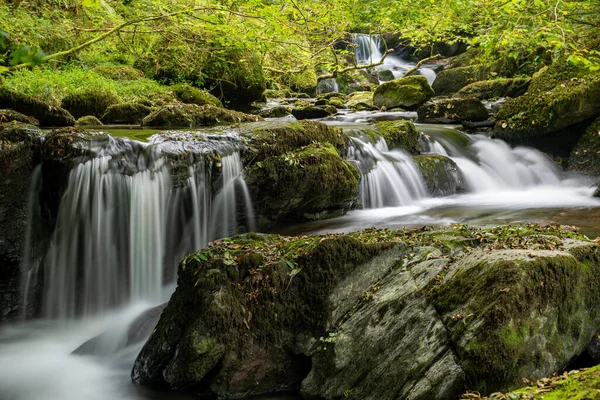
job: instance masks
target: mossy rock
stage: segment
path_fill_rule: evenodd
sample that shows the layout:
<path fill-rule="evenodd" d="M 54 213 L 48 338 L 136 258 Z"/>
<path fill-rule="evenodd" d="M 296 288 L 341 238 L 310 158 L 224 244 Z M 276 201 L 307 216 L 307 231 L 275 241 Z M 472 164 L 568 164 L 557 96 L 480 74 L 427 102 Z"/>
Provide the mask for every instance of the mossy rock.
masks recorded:
<path fill-rule="evenodd" d="M 515 99 L 509 99 L 496 115 L 496 123 L 493 136 L 502 139 L 512 144 L 528 144 L 561 132 L 566 143 L 570 140 L 570 133 L 568 127 L 590 120 L 596 119 L 600 114 L 600 109 L 597 105 L 597 100 L 600 96 L 600 75 L 595 72 L 590 72 L 583 67 L 574 66 L 564 59 L 560 59 L 542 72 L 535 75 L 526 94 Z"/>
<path fill-rule="evenodd" d="M 344 100 L 340 98 L 335 97 L 330 100 L 329 101 L 329 105 L 337 108 L 338 109 L 342 109 L 346 108 L 346 106 Z"/>
<path fill-rule="evenodd" d="M 600 117 L 595 122 L 590 125 L 583 136 L 572 151 L 569 160 L 569 170 L 582 172 L 588 174 L 596 176 L 600 176 Z"/>
<path fill-rule="evenodd" d="M 340 92 L 346 94 L 359 91 L 370 91 L 374 89 L 379 85 L 379 81 L 377 77 L 370 74 L 366 71 L 361 69 L 359 70 L 355 70 L 340 74 L 336 77 L 336 81 L 338 84 Z"/>
<path fill-rule="evenodd" d="M 471 83 L 484 80 L 489 79 L 489 71 L 486 67 L 479 65 L 469 65 L 469 66 L 447 69 L 443 70 L 437 75 L 435 81 L 431 84 L 436 96 L 447 96 L 452 95 Z"/>
<path fill-rule="evenodd" d="M 358 195 L 359 191 L 359 174 L 354 165 L 342 159 L 335 148 L 329 143 L 306 146 L 302 149 L 267 158 L 254 164 L 246 169 L 246 181 L 255 199 L 254 203 L 257 213 L 273 221 L 290 220 L 304 220 L 323 212 L 330 211 L 346 210 L 350 208 Z"/>
<path fill-rule="evenodd" d="M 144 73 L 141 71 L 130 66 L 99 66 L 92 69 L 92 71 L 99 75 L 112 80 L 119 81 L 130 81 L 139 79 L 144 77 Z"/>
<path fill-rule="evenodd" d="M 317 99 L 325 99 L 329 100 L 335 97 L 338 97 L 343 99 L 345 96 L 344 94 L 337 92 L 327 92 L 329 93 L 320 94 L 318 97 L 317 95 Z"/>
<path fill-rule="evenodd" d="M 314 119 L 325 118 L 333 113 L 321 107 L 313 106 L 308 106 L 301 108 L 295 108 L 291 110 L 292 114 L 297 120 Z"/>
<path fill-rule="evenodd" d="M 465 98 L 452 98 L 439 100 L 425 103 L 417 110 L 418 118 L 418 122 L 431 123 L 453 123 L 486 121 L 489 117 L 489 112 L 480 100 L 473 97 Z"/>
<path fill-rule="evenodd" d="M 386 82 L 377 87 L 373 95 L 373 106 L 380 108 L 392 109 L 398 107 L 410 110 L 416 110 L 419 106 L 423 104 L 433 96 L 434 92 L 428 82 L 426 77 L 418 75 L 414 75 Z"/>
<path fill-rule="evenodd" d="M 179 84 L 172 87 L 176 98 L 180 101 L 184 103 L 189 104 L 203 105 L 208 104 L 217 107 L 223 108 L 223 105 L 220 100 L 211 94 L 205 91 L 196 88 L 190 85 L 186 84 Z"/>
<path fill-rule="evenodd" d="M 424 150 L 420 141 L 420 134 L 415 125 L 411 121 L 401 120 L 395 121 L 382 121 L 376 123 L 376 131 L 385 139 L 389 149 L 399 148 L 413 155 L 421 154 Z"/>
<path fill-rule="evenodd" d="M 280 118 L 285 117 L 289 115 L 291 115 L 291 107 L 287 106 L 278 106 L 264 110 L 262 110 L 258 113 L 261 117 L 266 118 Z"/>
<path fill-rule="evenodd" d="M 318 99 L 316 99 L 316 101 L 314 103 L 315 106 L 320 106 L 329 105 L 329 101 L 328 99 L 320 98 Z"/>
<path fill-rule="evenodd" d="M 36 118 L 25 115 L 10 109 L 0 109 L 0 124 L 14 121 L 36 126 L 39 126 L 39 122 Z"/>
<path fill-rule="evenodd" d="M 597 245 L 570 229 L 557 226 L 520 225 L 481 229 L 458 225 L 446 229 L 368 230 L 352 233 L 294 237 L 250 234 L 220 240 L 184 258 L 178 269 L 178 285 L 155 329 L 135 361 L 131 377 L 137 382 L 226 398 L 277 391 L 300 384 L 303 395 L 336 398 L 391 400 L 401 398 L 458 398 L 468 387 L 485 394 L 519 385 L 523 376 L 533 381 L 563 369 L 571 359 L 585 349 L 600 325 L 600 251 Z M 308 153 L 321 150 L 309 145 Z"/>
<path fill-rule="evenodd" d="M 317 81 L 317 76 L 315 71 L 311 68 L 307 68 L 301 73 L 290 74 L 285 77 L 286 81 L 293 92 L 302 93 L 312 96 L 316 95 Z"/>
<path fill-rule="evenodd" d="M 88 88 L 69 94 L 62 99 L 61 106 L 62 107 L 70 112 L 76 119 L 88 115 L 92 115 L 98 118 L 101 118 L 109 106 L 119 103 L 119 98 L 113 92 L 98 88 Z"/>
<path fill-rule="evenodd" d="M 464 87 L 453 96 L 458 97 L 474 97 L 480 100 L 492 99 L 494 98 L 507 97 L 516 98 L 526 93 L 531 82 L 531 78 L 501 78 L 491 80 L 475 82 Z"/>
<path fill-rule="evenodd" d="M 141 124 L 142 120 L 152 112 L 151 108 L 145 105 L 135 102 L 131 102 L 127 103 L 121 103 L 112 105 L 107 108 L 106 111 L 102 117 L 102 121 L 106 124 Z"/>
<path fill-rule="evenodd" d="M 144 118 L 142 122 L 143 126 L 170 127 L 195 127 L 236 124 L 246 122 L 253 122 L 262 120 L 261 116 L 246 114 L 209 105 L 200 106 L 193 104 L 189 104 L 175 103 L 160 108 Z"/>
<path fill-rule="evenodd" d="M 146 98 L 140 98 L 136 100 L 135 99 L 135 104 L 136 103 L 149 107 L 153 107 L 154 105 L 154 103 L 150 100 Z"/>
<path fill-rule="evenodd" d="M 310 97 L 311 96 L 305 93 L 291 93 L 292 98 L 303 99 L 309 99 Z"/>
<path fill-rule="evenodd" d="M 377 71 L 377 76 L 380 81 L 390 81 L 395 79 L 393 72 L 390 70 L 379 70 L 381 71 Z"/>
<path fill-rule="evenodd" d="M 292 97 L 292 92 L 288 89 L 269 89 L 265 90 L 264 95 L 268 98 L 273 99 L 288 98 Z"/>
<path fill-rule="evenodd" d="M 86 116 L 79 118 L 76 122 L 76 126 L 100 126 L 104 124 L 97 118 L 98 117 L 93 116 Z"/>
<path fill-rule="evenodd" d="M 0 85 L 0 109 L 11 109 L 28 116 L 35 117 L 39 122 L 40 126 L 44 127 L 65 126 L 74 126 L 75 120 L 71 114 L 63 108 L 50 106 L 45 103 L 34 98 L 17 92 Z"/>
<path fill-rule="evenodd" d="M 280 156 L 286 153 L 297 151 L 311 144 L 330 144 L 334 146 L 340 156 L 345 156 L 348 148 L 349 138 L 340 130 L 320 122 L 304 120 L 297 122 L 271 123 L 253 124 L 242 128 L 240 134 L 246 143 L 246 146 L 242 153 L 242 158 L 245 165 L 251 165 L 273 156 Z"/>
<path fill-rule="evenodd" d="M 378 107 L 373 106 L 373 92 L 369 91 L 360 91 L 358 92 L 354 92 L 350 94 L 346 97 L 346 102 L 345 104 L 347 108 L 352 109 L 358 111 L 369 111 L 378 110 Z"/>
<path fill-rule="evenodd" d="M 413 160 L 420 170 L 425 182 L 430 195 L 436 197 L 448 196 L 465 192 L 467 188 L 464 176 L 454 161 L 446 156 L 428 154 L 415 156 Z"/>

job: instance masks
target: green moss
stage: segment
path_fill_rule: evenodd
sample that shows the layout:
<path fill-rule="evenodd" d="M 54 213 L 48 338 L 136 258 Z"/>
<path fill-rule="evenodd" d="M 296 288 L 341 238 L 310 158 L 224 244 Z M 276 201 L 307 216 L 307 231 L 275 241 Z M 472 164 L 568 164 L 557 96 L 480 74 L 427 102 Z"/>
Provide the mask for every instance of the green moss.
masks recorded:
<path fill-rule="evenodd" d="M 419 75 L 410 76 L 383 83 L 374 90 L 373 101 L 374 106 L 381 108 L 391 109 L 399 107 L 409 110 L 414 110 L 431 98 L 434 92 L 428 82 L 426 77 Z"/>
<path fill-rule="evenodd" d="M 337 150 L 339 155 L 345 155 L 349 141 L 348 137 L 339 129 L 319 122 L 311 121 L 298 121 L 300 122 L 271 123 L 259 124 L 250 126 L 245 130 L 241 132 L 242 137 L 247 141 L 247 147 L 242 154 L 244 164 L 247 165 L 261 161 L 269 157 L 283 154 L 309 145 L 313 143 L 331 143 Z"/>
<path fill-rule="evenodd" d="M 481 65 L 471 65 L 461 67 L 446 69 L 440 72 L 431 86 L 435 92 L 436 96 L 445 96 L 452 95 L 471 83 L 488 79 L 489 75 L 489 70 L 485 67 Z"/>
<path fill-rule="evenodd" d="M 598 118 L 586 131 L 571 153 L 569 161 L 569 169 L 583 172 L 597 176 L 600 176 L 600 118 Z"/>
<path fill-rule="evenodd" d="M 524 143 L 539 137 L 598 116 L 595 100 L 600 96 L 600 76 L 595 73 L 590 73 L 572 65 L 563 59 L 557 61 L 548 68 L 534 77 L 526 94 L 515 99 L 511 99 L 501 108 L 496 116 L 497 121 L 494 131 L 494 136 L 515 144 Z"/>
<path fill-rule="evenodd" d="M 76 126 L 100 126 L 104 124 L 97 118 L 98 117 L 93 116 L 86 116 L 79 118 L 76 122 Z"/>
<path fill-rule="evenodd" d="M 307 68 L 301 73 L 290 74 L 285 78 L 291 90 L 298 93 L 303 93 L 311 96 L 316 93 L 317 81 L 317 76 L 315 71 L 311 68 Z"/>
<path fill-rule="evenodd" d="M 119 103 L 119 99 L 115 93 L 113 92 L 98 88 L 88 88 L 69 94 L 62 99 L 61 106 L 70 112 L 76 119 L 84 116 L 91 115 L 100 118 L 109 106 L 115 104 Z"/>
<path fill-rule="evenodd" d="M 360 91 L 358 92 L 354 92 L 347 96 L 346 101 L 346 107 L 352 109 L 359 111 L 368 110 L 377 110 L 378 108 L 373 105 L 373 92 L 367 91 Z"/>
<path fill-rule="evenodd" d="M 500 79 L 489 80 L 476 82 L 469 84 L 461 89 L 453 96 L 458 97 L 474 97 L 481 100 L 505 97 L 509 97 L 513 98 L 518 97 L 526 93 L 531 82 L 531 78 L 498 78 Z"/>
<path fill-rule="evenodd" d="M 426 103 L 417 110 L 419 122 L 436 123 L 459 123 L 465 121 L 475 122 L 480 121 L 484 121 L 489 117 L 489 113 L 481 101 L 473 97 L 467 97 L 463 98 L 455 98 L 443 99 Z"/>
<path fill-rule="evenodd" d="M 596 400 L 600 398 L 599 392 L 600 388 L 600 365 L 595 367 L 563 375 L 552 377 L 542 382 L 544 390 L 542 390 L 537 386 L 520 389 L 507 394 L 508 398 L 520 399 L 524 397 L 530 399 L 561 400 L 565 399 L 574 400 Z"/>
<path fill-rule="evenodd" d="M 396 148 L 400 148 L 412 154 L 421 154 L 423 150 L 419 140 L 420 134 L 415 125 L 411 121 L 400 120 L 396 121 L 384 121 L 376 123 L 376 130 L 385 139 L 387 144 L 390 149 Z"/>
<path fill-rule="evenodd" d="M 359 188 L 359 175 L 354 165 L 343 160 L 336 149 L 330 143 L 308 145 L 297 150 L 266 158 L 262 161 L 258 162 L 247 168 L 246 179 L 251 191 L 255 193 L 255 198 L 261 199 L 254 204 L 258 213 L 275 221 L 283 219 L 304 219 L 306 214 L 314 214 L 326 210 L 347 209 L 357 196 Z"/>
<path fill-rule="evenodd" d="M 255 122 L 263 119 L 256 115 L 246 114 L 209 105 L 200 106 L 193 104 L 180 104 L 170 104 L 155 111 L 143 119 L 142 124 L 146 126 L 169 127 L 194 127 L 236 124 L 246 122 Z"/>
<path fill-rule="evenodd" d="M 91 71 L 101 76 L 112 80 L 119 81 L 130 81 L 145 77 L 144 76 L 143 72 L 134 68 L 130 66 L 125 66 L 122 65 L 118 66 L 99 66 L 92 69 Z"/>
<path fill-rule="evenodd" d="M 140 124 L 144 118 L 152 112 L 151 108 L 139 103 L 130 102 L 128 103 L 121 103 L 112 105 L 108 107 L 102 117 L 102 122 L 109 124 Z"/>
<path fill-rule="evenodd" d="M 0 124 L 13 121 L 39 126 L 39 121 L 33 117 L 30 117 L 10 109 L 0 109 Z"/>
<path fill-rule="evenodd" d="M 30 96 L 25 95 L 12 90 L 4 86 L 0 85 L 0 108 L 7 109 L 12 109 L 22 114 L 36 118 L 39 122 L 41 126 L 71 126 L 75 124 L 75 120 L 69 112 L 61 108 L 52 107 Z"/>
<path fill-rule="evenodd" d="M 203 105 L 208 104 L 217 107 L 223 107 L 221 101 L 209 93 L 205 91 L 196 88 L 190 85 L 186 84 L 180 84 L 173 86 L 173 91 L 177 99 L 184 103 L 190 104 Z"/>
<path fill-rule="evenodd" d="M 282 98 L 288 98 L 292 97 L 292 92 L 288 89 L 266 89 L 264 93 L 267 98 L 275 99 Z"/>

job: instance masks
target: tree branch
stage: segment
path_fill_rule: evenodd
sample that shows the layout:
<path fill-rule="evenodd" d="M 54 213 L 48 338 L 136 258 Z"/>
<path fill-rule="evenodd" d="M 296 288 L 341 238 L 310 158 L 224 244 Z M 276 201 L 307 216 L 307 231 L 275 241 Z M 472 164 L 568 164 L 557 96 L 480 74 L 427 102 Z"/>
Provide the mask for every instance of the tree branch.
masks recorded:
<path fill-rule="evenodd" d="M 404 77 L 408 76 L 414 73 L 425 63 L 429 61 L 432 61 L 441 58 L 441 54 L 437 54 L 432 56 L 431 56 L 419 61 L 414 67 L 405 72 L 406 73 L 402 76 Z"/>
<path fill-rule="evenodd" d="M 341 74 L 355 70 L 375 67 L 383 64 L 385 59 L 387 55 L 394 51 L 393 49 L 388 49 L 382 56 L 380 60 L 369 64 L 361 65 L 355 65 L 343 68 L 336 67 L 334 71 L 330 73 L 319 75 L 317 78 L 317 83 L 325 79 L 334 78 Z"/>

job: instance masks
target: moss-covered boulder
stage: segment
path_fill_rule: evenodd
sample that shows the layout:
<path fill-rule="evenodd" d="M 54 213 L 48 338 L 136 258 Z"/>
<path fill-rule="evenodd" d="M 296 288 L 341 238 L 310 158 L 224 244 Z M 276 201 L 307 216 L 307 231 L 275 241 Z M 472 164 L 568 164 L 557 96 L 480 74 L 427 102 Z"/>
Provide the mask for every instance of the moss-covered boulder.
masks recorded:
<path fill-rule="evenodd" d="M 245 122 L 253 122 L 262 120 L 261 116 L 246 114 L 209 105 L 200 106 L 193 104 L 174 103 L 160 108 L 144 118 L 142 122 L 143 126 L 172 127 L 193 127 L 223 125 L 235 124 Z"/>
<path fill-rule="evenodd" d="M 358 91 L 350 94 L 346 97 L 346 101 L 345 106 L 350 109 L 358 111 L 369 111 L 378 110 L 378 107 L 374 106 L 373 101 L 373 92 L 369 91 Z"/>
<path fill-rule="evenodd" d="M 335 97 L 334 97 L 329 100 L 329 105 L 338 108 L 336 109 L 341 109 L 346 108 L 346 106 L 343 98 Z"/>
<path fill-rule="evenodd" d="M 458 91 L 454 96 L 457 97 L 474 97 L 480 100 L 507 97 L 516 98 L 526 93 L 531 82 L 531 78 L 500 78 L 496 79 L 476 82 L 469 84 Z"/>
<path fill-rule="evenodd" d="M 376 131 L 385 139 L 389 149 L 399 148 L 414 155 L 421 154 L 424 150 L 420 140 L 420 134 L 415 125 L 411 121 L 401 120 L 395 121 L 386 121 L 376 122 Z"/>
<path fill-rule="evenodd" d="M 118 66 L 98 66 L 92 69 L 92 72 L 109 79 L 117 81 L 127 81 L 136 80 L 144 77 L 144 73 L 141 71 L 130 66 L 116 65 Z"/>
<path fill-rule="evenodd" d="M 21 273 L 20 266 L 26 240 L 27 215 L 28 211 L 27 207 L 31 180 L 34 167 L 39 161 L 39 148 L 41 144 L 42 132 L 35 126 L 13 121 L 14 122 L 0 124 L 0 227 L 0 292 L 0 322 L 15 318 L 21 315 Z"/>
<path fill-rule="evenodd" d="M 317 83 L 317 76 L 315 70 L 312 68 L 306 68 L 303 72 L 290 74 L 285 78 L 287 83 L 292 91 L 298 93 L 303 93 L 313 97 L 316 93 Z"/>
<path fill-rule="evenodd" d="M 317 96 L 317 99 L 325 99 L 329 100 L 333 98 L 342 98 L 342 100 L 345 96 L 344 94 L 337 92 L 327 92 L 329 93 L 319 94 L 321 95 Z"/>
<path fill-rule="evenodd" d="M 298 120 L 310 119 L 314 119 L 325 118 L 333 113 L 323 107 L 313 106 L 309 106 L 298 108 L 293 108 L 291 111 L 292 115 Z"/>
<path fill-rule="evenodd" d="M 71 114 L 63 108 L 51 106 L 30 96 L 18 93 L 4 86 L 0 86 L 0 108 L 5 109 L 11 109 L 28 116 L 36 118 L 39 122 L 40 126 L 44 127 L 63 126 L 74 126 L 75 120 Z"/>
<path fill-rule="evenodd" d="M 583 136 L 572 151 L 569 160 L 568 168 L 573 171 L 577 171 L 596 176 L 600 176 L 600 117 L 595 122 L 590 125 Z"/>
<path fill-rule="evenodd" d="M 430 123 L 447 123 L 476 122 L 488 120 L 489 114 L 487 109 L 480 100 L 473 97 L 455 98 L 443 99 L 426 103 L 421 106 L 417 111 L 419 122 Z"/>
<path fill-rule="evenodd" d="M 473 229 L 460 225 L 445 230 L 369 230 L 356 233 L 293 237 L 250 234 L 218 241 L 184 259 L 180 264 L 178 286 L 150 338 L 135 361 L 131 377 L 138 383 L 221 397 L 232 397 L 278 391 L 300 385 L 303 395 L 330 398 L 369 399 L 449 399 L 459 397 L 467 387 L 485 394 L 517 386 L 523 377 L 534 381 L 564 368 L 573 357 L 584 351 L 600 325 L 600 262 L 600 247 L 579 234 L 557 226 L 510 226 L 487 229 Z"/>
<path fill-rule="evenodd" d="M 61 107 L 69 111 L 76 119 L 84 116 L 91 115 L 101 118 L 109 106 L 120 102 L 116 94 L 110 91 L 98 88 L 88 88 L 69 94 L 62 99 L 61 103 Z"/>
<path fill-rule="evenodd" d="M 378 71 L 377 72 L 377 76 L 380 81 L 390 81 L 395 79 L 395 77 L 392 70 L 380 70 Z"/>
<path fill-rule="evenodd" d="M 372 75 L 363 69 L 359 69 L 340 74 L 335 78 L 341 92 L 347 94 L 358 91 L 371 91 L 380 84 L 377 76 Z"/>
<path fill-rule="evenodd" d="M 413 75 L 383 83 L 374 91 L 373 98 L 373 103 L 375 107 L 382 108 L 391 109 L 399 107 L 409 110 L 415 110 L 432 97 L 434 93 L 425 76 Z"/>
<path fill-rule="evenodd" d="M 432 86 L 436 96 L 447 96 L 452 95 L 471 83 L 484 80 L 489 79 L 489 70 L 481 65 L 471 65 L 467 66 L 442 70 L 437 76 Z"/>
<path fill-rule="evenodd" d="M 107 108 L 101 119 L 104 124 L 141 124 L 142 120 L 152 112 L 151 108 L 145 105 L 135 102 L 129 102 L 127 103 L 121 103 L 112 105 Z"/>
<path fill-rule="evenodd" d="M 99 126 L 103 125 L 102 121 L 100 121 L 97 117 L 93 116 L 86 116 L 79 118 L 76 122 L 76 126 Z"/>
<path fill-rule="evenodd" d="M 176 98 L 183 103 L 189 104 L 204 105 L 208 104 L 217 107 L 224 107 L 220 100 L 211 94 L 205 91 L 199 89 L 187 84 L 178 84 L 173 87 L 173 92 Z"/>
<path fill-rule="evenodd" d="M 268 109 L 262 110 L 257 114 L 264 118 L 280 118 L 285 117 L 292 114 L 291 113 L 292 108 L 288 106 L 276 106 Z"/>
<path fill-rule="evenodd" d="M 436 197 L 447 196 L 465 192 L 467 188 L 464 176 L 454 161 L 446 156 L 440 155 L 427 154 L 415 156 L 413 160 L 420 170 L 426 184 L 429 194 Z"/>
<path fill-rule="evenodd" d="M 533 143 L 558 133 L 566 144 L 573 136 L 571 130 L 566 128 L 588 120 L 592 120 L 600 116 L 600 108 L 597 103 L 600 96 L 600 75 L 595 72 L 590 72 L 585 68 L 572 65 L 567 61 L 563 59 L 557 61 L 548 68 L 535 75 L 526 94 L 515 99 L 508 100 L 496 115 L 496 125 L 494 129 L 494 137 L 502 139 L 512 144 L 527 143 Z"/>
<path fill-rule="evenodd" d="M 18 122 L 35 126 L 39 126 L 39 122 L 36 118 L 25 115 L 10 109 L 0 109 L 0 124 L 10 122 Z"/>
<path fill-rule="evenodd" d="M 264 93 L 265 97 L 272 99 L 287 98 L 291 98 L 292 94 L 290 90 L 288 89 L 266 89 Z"/>

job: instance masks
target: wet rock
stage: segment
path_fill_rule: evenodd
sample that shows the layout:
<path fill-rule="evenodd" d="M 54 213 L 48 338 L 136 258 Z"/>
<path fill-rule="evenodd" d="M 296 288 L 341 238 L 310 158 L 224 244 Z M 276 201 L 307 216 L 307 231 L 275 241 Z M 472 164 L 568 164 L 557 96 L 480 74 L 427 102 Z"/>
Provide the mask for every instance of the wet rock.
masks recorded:
<path fill-rule="evenodd" d="M 217 107 L 223 108 L 222 102 L 217 98 L 211 94 L 205 91 L 199 89 L 187 84 L 180 84 L 173 86 L 173 92 L 177 99 L 183 103 L 200 105 L 200 106 L 208 104 Z"/>
<path fill-rule="evenodd" d="M 512 144 L 530 144 L 534 145 L 538 142 L 548 141 L 554 137 L 559 141 L 558 146 L 570 149 L 574 146 L 571 142 L 573 138 L 577 139 L 574 127 L 578 124 L 593 120 L 600 116 L 600 109 L 596 100 L 600 97 L 600 76 L 594 72 L 590 72 L 584 67 L 573 65 L 565 59 L 560 59 L 549 67 L 535 75 L 526 94 L 515 99 L 508 100 L 496 115 L 496 124 L 493 136 L 502 139 Z"/>
<path fill-rule="evenodd" d="M 464 87 L 453 96 L 458 97 L 474 97 L 481 100 L 491 99 L 505 97 L 515 98 L 525 94 L 531 82 L 531 78 L 502 78 L 493 80 L 481 81 L 472 83 Z"/>
<path fill-rule="evenodd" d="M 41 142 L 41 131 L 35 126 L 14 122 L 0 125 L 0 227 L 0 285 L 0 323 L 17 317 L 20 313 L 20 264 L 24 250 L 27 216 L 27 208 L 29 193 L 29 187 L 34 167 L 39 161 L 39 149 Z"/>
<path fill-rule="evenodd" d="M 474 122 L 478 122 L 487 120 L 489 116 L 489 112 L 480 100 L 471 97 L 469 98 L 457 98 L 443 99 L 426 103 L 417 109 L 418 119 L 419 122 L 430 123 L 438 123 L 447 124 L 454 123 L 458 124 L 464 121 Z"/>
<path fill-rule="evenodd" d="M 141 124 L 144 118 L 152 112 L 151 108 L 143 104 L 132 102 L 127 103 L 121 103 L 112 105 L 107 108 L 106 111 L 102 117 L 102 122 L 106 124 Z"/>
<path fill-rule="evenodd" d="M 378 79 L 381 81 L 390 81 L 395 79 L 393 72 L 390 70 L 381 70 L 377 72 Z"/>
<path fill-rule="evenodd" d="M 581 172 L 595 176 L 600 176 L 600 117 L 595 122 L 590 125 L 571 153 L 569 160 L 568 168 L 569 170 Z"/>
<path fill-rule="evenodd" d="M 30 117 L 10 109 L 0 109 L 0 124 L 11 122 L 18 122 L 35 126 L 39 126 L 39 121 L 33 117 Z"/>
<path fill-rule="evenodd" d="M 516 386 L 524 378 L 534 381 L 562 370 L 573 357 L 584 351 L 600 327 L 600 309 L 588 306 L 600 301 L 600 248 L 572 230 L 555 226 L 518 225 L 476 230 L 462 225 L 443 230 L 369 230 L 353 233 L 295 237 L 249 234 L 214 242 L 204 249 L 185 258 L 180 265 L 178 285 L 155 330 L 136 359 L 131 376 L 136 382 L 226 397 L 272 392 L 301 384 L 303 395 L 331 398 L 373 399 L 446 399 L 460 397 L 466 385 L 484 395 Z"/>
<path fill-rule="evenodd" d="M 76 122 L 76 126 L 100 126 L 104 124 L 97 118 L 98 117 L 93 116 L 86 116 L 79 118 Z"/>
<path fill-rule="evenodd" d="M 297 120 L 314 119 L 324 118 L 332 114 L 331 112 L 323 108 L 318 107 L 314 106 L 308 106 L 301 108 L 295 108 L 291 110 L 292 114 Z"/>
<path fill-rule="evenodd" d="M 284 98 L 288 98 L 292 97 L 291 91 L 288 89 L 266 89 L 264 93 L 267 98 L 276 99 Z"/>
<path fill-rule="evenodd" d="M 428 83 L 426 77 L 417 75 L 407 77 L 398 79 L 381 84 L 374 92 L 373 101 L 374 106 L 381 108 L 392 109 L 398 107 L 408 110 L 415 110 L 432 97 L 434 93 L 431 87 Z"/>
<path fill-rule="evenodd" d="M 261 117 L 266 118 L 280 118 L 285 117 L 289 115 L 291 115 L 291 107 L 285 106 L 277 106 L 264 110 L 262 110 L 258 113 Z"/>
<path fill-rule="evenodd" d="M 11 109 L 28 116 L 36 118 L 42 127 L 67 126 L 74 126 L 75 120 L 71 114 L 63 108 L 51 106 L 30 96 L 19 93 L 0 85 L 0 108 Z"/>
<path fill-rule="evenodd" d="M 459 193 L 465 192 L 467 188 L 464 177 L 455 162 L 446 156 L 440 155 L 420 155 L 414 157 L 413 160 L 418 166 L 425 181 L 428 191 L 431 196 L 438 197 L 453 195 Z"/>
<path fill-rule="evenodd" d="M 411 121 L 401 120 L 397 120 L 393 121 L 385 121 L 377 122 L 376 125 L 377 132 L 382 135 L 390 149 L 399 148 L 411 154 L 421 154 L 424 150 L 420 140 L 420 134 L 415 125 Z"/>
<path fill-rule="evenodd" d="M 488 69 L 480 65 L 468 65 L 468 66 L 446 69 L 442 71 L 437 75 L 435 81 L 431 84 L 436 96 L 448 96 L 454 94 L 466 86 L 475 82 L 488 79 L 489 75 Z"/>
<path fill-rule="evenodd" d="M 352 93 L 346 97 L 346 102 L 345 104 L 347 108 L 352 109 L 358 111 L 367 111 L 378 110 L 378 108 L 374 106 L 373 101 L 373 92 L 368 91 L 364 92 L 356 92 Z"/>
<path fill-rule="evenodd" d="M 223 125 L 234 124 L 245 122 L 252 122 L 262 120 L 261 116 L 246 114 L 209 105 L 200 106 L 193 104 L 188 104 L 177 103 L 167 105 L 153 112 L 142 120 L 143 126 L 172 127 L 193 127 Z"/>
<path fill-rule="evenodd" d="M 101 118 L 109 106 L 120 103 L 119 99 L 113 92 L 98 88 L 90 88 L 71 93 L 64 97 L 61 102 L 61 107 L 69 111 L 76 119 L 88 115 L 92 115 L 98 118 Z"/>
<path fill-rule="evenodd" d="M 329 100 L 335 97 L 340 98 L 344 98 L 344 94 L 337 92 L 329 92 L 327 93 L 321 94 L 316 98 L 319 99 L 325 99 Z"/>
<path fill-rule="evenodd" d="M 358 91 L 370 91 L 379 85 L 379 81 L 377 77 L 364 70 L 360 69 L 341 74 L 336 77 L 336 81 L 338 84 L 340 92 L 347 94 Z"/>

